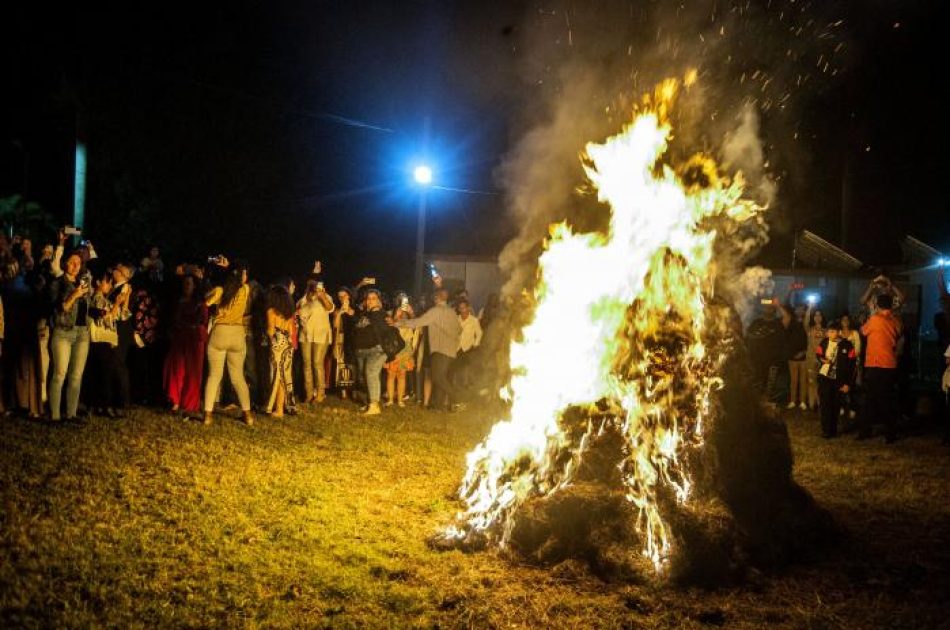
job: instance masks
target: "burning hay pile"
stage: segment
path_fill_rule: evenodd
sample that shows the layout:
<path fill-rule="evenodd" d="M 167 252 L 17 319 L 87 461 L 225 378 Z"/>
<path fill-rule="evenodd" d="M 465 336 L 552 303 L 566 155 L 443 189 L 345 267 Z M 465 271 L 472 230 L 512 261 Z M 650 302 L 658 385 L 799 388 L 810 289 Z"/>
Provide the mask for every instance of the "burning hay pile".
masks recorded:
<path fill-rule="evenodd" d="M 440 535 L 440 544 L 474 547 L 493 543 L 542 564 L 580 558 L 604 576 L 637 579 L 659 573 L 681 581 L 721 583 L 738 577 L 751 565 L 773 565 L 798 555 L 833 527 L 830 519 L 792 479 L 789 441 L 782 424 L 759 405 L 735 312 L 729 305 L 727 282 L 736 236 L 760 222 L 763 209 L 743 196 L 742 177 L 724 178 L 710 157 L 697 154 L 679 169 L 662 161 L 672 134 L 668 114 L 681 84 L 669 79 L 644 101 L 633 121 L 618 135 L 587 147 L 583 165 L 600 201 L 610 204 L 611 216 L 607 233 L 574 234 L 566 224 L 555 225 L 541 259 L 534 317 L 511 347 L 510 417 L 497 423 L 486 440 L 468 455 L 468 472 L 459 491 L 466 505 L 457 525 Z"/>

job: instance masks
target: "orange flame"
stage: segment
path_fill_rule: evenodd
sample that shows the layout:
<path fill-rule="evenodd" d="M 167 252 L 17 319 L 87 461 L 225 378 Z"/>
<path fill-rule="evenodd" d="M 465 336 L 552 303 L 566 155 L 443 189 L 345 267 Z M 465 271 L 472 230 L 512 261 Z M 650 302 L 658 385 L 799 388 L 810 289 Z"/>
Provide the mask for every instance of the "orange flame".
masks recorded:
<path fill-rule="evenodd" d="M 669 78 L 648 95 L 630 125 L 601 144 L 590 143 L 581 157 L 588 178 L 611 211 L 608 233 L 575 234 L 565 223 L 554 225 L 540 261 L 535 313 L 518 342 L 511 344 L 510 418 L 496 423 L 486 440 L 468 454 L 468 470 L 459 492 L 467 507 L 460 517 L 465 526 L 448 530 L 448 536 L 462 536 L 474 529 L 505 545 L 518 509 L 527 499 L 552 493 L 571 483 L 591 436 L 600 429 L 591 423 L 579 445 L 570 445 L 559 423 L 565 409 L 608 401 L 615 407 L 614 418 L 625 439 L 625 456 L 619 463 L 626 497 L 638 509 L 637 527 L 644 541 L 643 552 L 659 570 L 671 555 L 671 535 L 658 507 L 658 491 L 667 487 L 679 502 L 688 501 L 692 484 L 683 459 L 686 452 L 701 445 L 710 407 L 710 393 L 722 383 L 716 376 L 722 357 L 711 356 L 702 339 L 706 327 L 705 298 L 713 292 L 715 219 L 744 222 L 763 209 L 742 197 L 742 180 L 720 177 L 713 159 L 698 155 L 684 165 L 686 172 L 702 175 L 698 184 L 687 184 L 670 165 L 660 163 L 672 135 L 669 114 L 681 83 Z M 568 448 L 573 449 L 571 458 L 554 457 Z M 696 79 L 695 71 L 688 73 L 687 86 Z"/>

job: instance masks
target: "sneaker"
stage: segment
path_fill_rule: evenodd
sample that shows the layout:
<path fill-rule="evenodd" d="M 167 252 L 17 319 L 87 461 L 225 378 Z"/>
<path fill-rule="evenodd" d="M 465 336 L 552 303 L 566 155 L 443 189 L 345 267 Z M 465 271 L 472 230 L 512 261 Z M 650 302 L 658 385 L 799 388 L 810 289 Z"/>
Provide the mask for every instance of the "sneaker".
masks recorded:
<path fill-rule="evenodd" d="M 796 406 L 794 402 L 789 402 L 785 408 L 790 410 L 795 408 Z"/>
<path fill-rule="evenodd" d="M 802 411 L 806 411 L 808 408 L 807 404 L 805 402 L 801 402 L 799 406 L 799 407 Z"/>
<path fill-rule="evenodd" d="M 363 413 L 363 415 L 368 416 L 380 415 L 381 411 L 379 403 L 370 403 L 366 409 Z"/>
<path fill-rule="evenodd" d="M 396 404 L 401 408 L 405 408 L 406 407 L 406 403 L 402 401 L 400 401 Z"/>
<path fill-rule="evenodd" d="M 390 407 L 394 404 L 392 400 L 387 400 L 384 404 L 385 407 Z"/>

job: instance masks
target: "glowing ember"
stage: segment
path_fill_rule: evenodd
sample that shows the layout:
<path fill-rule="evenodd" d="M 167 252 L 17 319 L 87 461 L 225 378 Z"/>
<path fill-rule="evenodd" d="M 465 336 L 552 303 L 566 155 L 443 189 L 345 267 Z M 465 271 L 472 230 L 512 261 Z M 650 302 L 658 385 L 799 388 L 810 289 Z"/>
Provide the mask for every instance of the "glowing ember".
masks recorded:
<path fill-rule="evenodd" d="M 644 553 L 659 570 L 671 555 L 671 536 L 660 512 L 658 493 L 671 491 L 679 503 L 689 500 L 691 483 L 684 459 L 688 450 L 701 446 L 711 391 L 722 383 L 716 376 L 723 357 L 703 339 L 708 326 L 703 301 L 712 294 L 715 271 L 713 257 L 717 225 L 743 223 L 762 209 L 742 197 L 742 182 L 721 177 L 710 157 L 695 156 L 679 172 L 660 162 L 672 135 L 668 115 L 681 84 L 672 78 L 658 86 L 653 96 L 645 98 L 632 123 L 602 144 L 589 144 L 582 157 L 588 178 L 612 210 L 608 234 L 574 234 L 566 224 L 555 225 L 541 259 L 534 317 L 511 347 L 510 419 L 497 422 L 487 439 L 468 455 L 468 470 L 459 492 L 468 507 L 460 516 L 463 525 L 446 532 L 451 538 L 480 533 L 505 546 L 520 508 L 527 499 L 552 494 L 571 483 L 592 439 L 610 423 L 624 437 L 623 458 L 618 462 L 626 498 L 636 506 Z M 583 439 L 570 438 L 563 424 L 565 411 L 574 406 L 591 410 Z M 688 86 L 697 76 L 691 71 L 684 82 Z"/>

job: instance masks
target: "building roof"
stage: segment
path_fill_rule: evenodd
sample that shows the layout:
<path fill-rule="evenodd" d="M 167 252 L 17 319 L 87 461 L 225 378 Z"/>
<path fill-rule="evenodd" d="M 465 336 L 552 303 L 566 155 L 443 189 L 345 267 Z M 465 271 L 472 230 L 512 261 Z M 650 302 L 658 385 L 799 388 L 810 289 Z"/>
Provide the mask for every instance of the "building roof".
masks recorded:
<path fill-rule="evenodd" d="M 807 230 L 803 230 L 796 238 L 795 245 L 795 260 L 814 268 L 853 272 L 861 269 L 864 265 L 860 260 L 838 247 Z"/>

